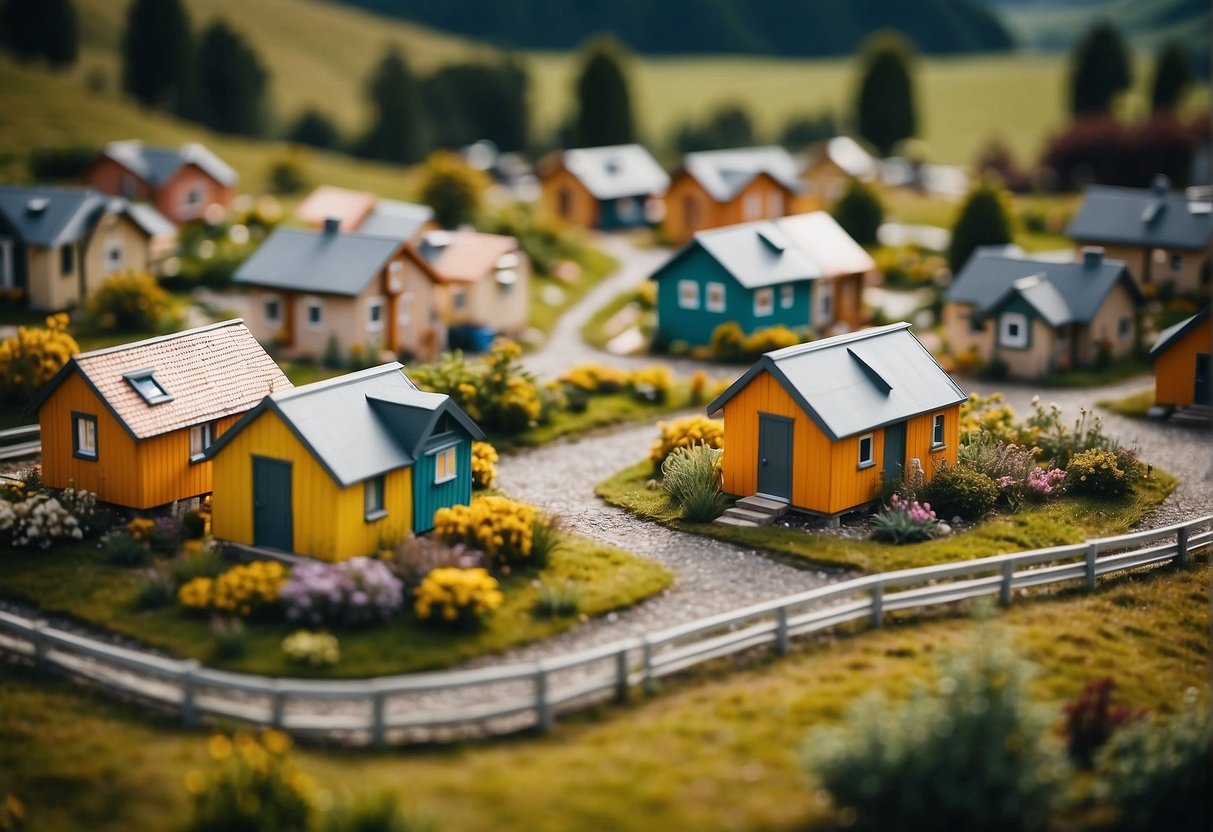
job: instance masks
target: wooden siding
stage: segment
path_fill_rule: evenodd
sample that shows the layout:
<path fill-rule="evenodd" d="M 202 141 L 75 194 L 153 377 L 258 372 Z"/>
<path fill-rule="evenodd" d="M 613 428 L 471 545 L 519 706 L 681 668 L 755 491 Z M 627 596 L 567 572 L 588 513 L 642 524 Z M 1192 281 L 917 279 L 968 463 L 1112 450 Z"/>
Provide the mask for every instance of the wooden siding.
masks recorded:
<path fill-rule="evenodd" d="M 683 172 L 676 176 L 664 198 L 666 210 L 663 229 L 668 240 L 675 245 L 688 242 L 696 231 L 764 219 L 771 219 L 786 216 L 793 205 L 794 195 L 768 174 L 759 174 L 740 192 L 726 202 L 718 202 L 688 173 Z M 687 217 L 687 200 L 694 201 L 694 217 Z M 747 214 L 748 199 L 756 200 L 749 205 L 758 209 Z"/>
<path fill-rule="evenodd" d="M 1156 389 L 1155 398 L 1156 403 L 1175 406 L 1186 406 L 1194 404 L 1196 360 L 1197 353 L 1213 353 L 1213 336 L 1210 319 L 1206 318 L 1202 323 L 1194 328 L 1164 351 L 1158 355 L 1155 364 Z"/>
<path fill-rule="evenodd" d="M 600 222 L 599 205 L 590 192 L 565 168 L 559 167 L 543 179 L 541 186 L 542 206 L 548 215 L 585 228 L 597 228 Z M 570 210 L 566 213 L 560 211 L 560 193 L 567 190 Z"/>
<path fill-rule="evenodd" d="M 364 513 L 364 483 L 358 482 L 344 489 L 336 483 L 274 412 L 263 412 L 215 456 L 214 465 L 215 490 L 212 499 L 212 529 L 216 538 L 248 545 L 253 543 L 252 459 L 253 455 L 292 462 L 292 509 L 294 552 L 332 561 L 373 553 L 381 546 L 402 540 L 412 529 L 412 470 L 405 467 L 386 474 L 384 503 L 388 516 L 367 523 Z"/>
<path fill-rule="evenodd" d="M 456 478 L 441 484 L 434 484 L 436 460 L 433 451 L 424 452 L 414 463 L 415 491 L 414 503 L 415 532 L 420 533 L 433 529 L 433 516 L 438 508 L 470 504 L 472 488 L 471 463 L 471 441 L 464 437 L 456 447 Z M 440 443 L 432 447 L 443 447 Z"/>

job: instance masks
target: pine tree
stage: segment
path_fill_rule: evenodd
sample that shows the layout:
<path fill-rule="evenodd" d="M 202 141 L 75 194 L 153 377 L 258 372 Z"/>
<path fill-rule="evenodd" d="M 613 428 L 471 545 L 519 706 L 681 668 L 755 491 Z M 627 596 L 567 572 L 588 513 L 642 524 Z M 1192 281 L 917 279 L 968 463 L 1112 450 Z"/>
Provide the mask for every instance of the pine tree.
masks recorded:
<path fill-rule="evenodd" d="M 194 55 L 190 22 L 180 0 L 133 0 L 129 10 L 122 46 L 123 64 L 123 89 L 145 106 L 169 110 L 181 115 L 191 115 L 194 105 L 192 89 Z"/>
<path fill-rule="evenodd" d="M 889 155 L 899 141 L 916 136 L 917 122 L 913 78 L 914 49 L 902 35 L 892 32 L 881 32 L 870 37 L 865 45 L 862 58 L 862 71 L 856 106 L 856 125 L 859 135 L 874 145 L 882 155 Z"/>
<path fill-rule="evenodd" d="M 425 149 L 425 137 L 419 86 L 405 59 L 395 48 L 391 48 L 381 61 L 368 83 L 367 92 L 374 111 L 372 126 L 362 141 L 361 152 L 365 157 L 401 164 L 415 163 L 423 157 Z"/>
<path fill-rule="evenodd" d="M 269 75 L 248 43 L 222 20 L 217 20 L 204 33 L 199 43 L 197 60 L 198 76 L 197 118 L 200 122 L 219 132 L 253 136 L 260 135 L 264 130 L 266 118 L 266 93 Z"/>
<path fill-rule="evenodd" d="M 1158 54 L 1152 90 L 1151 102 L 1153 112 L 1173 111 L 1195 78 L 1188 58 L 1181 44 L 1172 40 L 1164 45 Z"/>
<path fill-rule="evenodd" d="M 79 36 L 77 15 L 72 0 L 7 0 L 3 6 L 3 21 L 0 27 L 5 44 L 18 56 L 25 59 L 44 58 L 52 67 L 65 67 L 74 63 L 78 57 Z"/>
<path fill-rule="evenodd" d="M 333 149 L 338 145 L 340 138 L 337 128 L 330 119 L 323 114 L 313 109 L 309 109 L 299 116 L 285 137 L 287 141 L 322 149 Z"/>
<path fill-rule="evenodd" d="M 579 146 L 588 147 L 631 143 L 636 140 L 636 135 L 629 89 L 623 66 L 625 60 L 621 46 L 613 38 L 603 37 L 591 41 L 586 47 L 581 71 L 576 83 L 577 111 L 574 126 L 574 141 Z"/>
<path fill-rule="evenodd" d="M 860 244 L 866 246 L 875 244 L 877 240 L 877 232 L 884 219 L 884 208 L 878 194 L 869 186 L 858 180 L 852 179 L 846 191 L 831 210 L 832 216 L 845 231 Z"/>
<path fill-rule="evenodd" d="M 988 245 L 1004 245 L 1012 242 L 1012 225 L 1005 203 L 1005 193 L 996 185 L 990 182 L 981 182 L 969 192 L 953 230 L 948 252 L 949 265 L 954 273 L 961 269 L 977 247 Z"/>
<path fill-rule="evenodd" d="M 1070 96 L 1071 113 L 1077 115 L 1108 113 L 1116 96 L 1129 88 L 1132 78 L 1129 52 L 1119 32 L 1109 22 L 1102 22 L 1095 25 L 1075 47 L 1071 59 Z"/>

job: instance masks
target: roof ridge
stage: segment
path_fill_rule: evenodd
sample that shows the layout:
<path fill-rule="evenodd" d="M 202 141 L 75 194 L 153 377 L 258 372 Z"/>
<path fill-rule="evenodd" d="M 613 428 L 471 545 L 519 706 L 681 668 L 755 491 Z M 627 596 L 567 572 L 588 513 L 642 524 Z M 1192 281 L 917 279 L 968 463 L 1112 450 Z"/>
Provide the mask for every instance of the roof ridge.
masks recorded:
<path fill-rule="evenodd" d="M 269 397 L 276 402 L 281 402 L 312 393 L 334 388 L 398 370 L 403 370 L 403 366 L 399 361 L 394 361 L 350 373 L 273 393 Z"/>
<path fill-rule="evenodd" d="M 75 354 L 74 359 L 90 358 L 102 355 L 110 354 L 173 340 L 186 336 L 243 323 L 243 318 L 239 317 L 201 326 L 164 335 L 156 336 L 139 341 L 116 345 L 87 352 Z"/>
<path fill-rule="evenodd" d="M 890 332 L 911 328 L 911 324 L 905 321 L 877 327 L 872 327 L 857 331 L 784 348 L 766 353 L 764 356 L 776 361 L 818 350 L 853 343 Z"/>

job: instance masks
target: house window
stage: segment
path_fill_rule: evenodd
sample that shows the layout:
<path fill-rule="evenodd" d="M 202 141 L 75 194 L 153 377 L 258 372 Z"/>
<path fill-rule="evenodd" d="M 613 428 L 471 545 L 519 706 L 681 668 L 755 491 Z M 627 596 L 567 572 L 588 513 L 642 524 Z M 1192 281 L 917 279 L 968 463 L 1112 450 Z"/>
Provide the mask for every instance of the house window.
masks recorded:
<path fill-rule="evenodd" d="M 120 190 L 122 195 L 129 200 L 134 200 L 137 196 L 137 187 L 135 178 L 128 174 L 122 175 Z"/>
<path fill-rule="evenodd" d="M 400 292 L 403 286 L 403 280 L 404 262 L 397 260 L 390 262 L 388 269 L 388 287 L 390 292 L 395 293 Z"/>
<path fill-rule="evenodd" d="M 1130 336 L 1131 329 L 1131 320 L 1127 317 L 1122 317 L 1118 323 L 1118 336 L 1122 340 Z"/>
<path fill-rule="evenodd" d="M 196 462 L 201 461 L 206 451 L 214 441 L 214 423 L 206 423 L 190 427 L 189 439 L 190 443 L 190 462 Z"/>
<path fill-rule="evenodd" d="M 1019 313 L 1006 313 L 1000 318 L 999 337 L 999 342 L 1001 346 L 1020 349 L 1029 347 L 1027 317 Z"/>
<path fill-rule="evenodd" d="M 70 245 L 65 245 L 60 248 L 60 267 L 62 276 L 70 276 L 74 270 L 75 249 Z"/>
<path fill-rule="evenodd" d="M 827 322 L 832 321 L 832 287 L 828 284 L 822 283 L 820 287 L 818 307 L 819 311 L 818 313 L 820 321 Z"/>
<path fill-rule="evenodd" d="M 978 314 L 975 312 L 970 314 L 969 319 L 969 326 L 970 332 L 977 333 L 983 332 L 985 327 L 985 320 Z"/>
<path fill-rule="evenodd" d="M 202 186 L 197 185 L 190 188 L 186 193 L 183 205 L 185 209 L 196 212 L 196 211 L 203 201 L 204 193 Z"/>
<path fill-rule="evenodd" d="M 685 309 L 699 309 L 699 284 L 692 280 L 682 280 L 678 282 L 679 307 Z"/>
<path fill-rule="evenodd" d="M 403 328 L 408 326 L 411 320 L 410 315 L 410 310 L 413 299 L 413 293 L 407 292 L 400 296 L 397 302 L 397 318 L 399 326 Z"/>
<path fill-rule="evenodd" d="M 308 323 L 311 328 L 319 328 L 323 323 L 323 305 L 319 302 L 312 302 L 307 305 L 307 319 Z"/>
<path fill-rule="evenodd" d="M 767 201 L 768 205 L 767 216 L 772 218 L 784 216 L 785 211 L 785 205 L 783 192 L 775 191 L 768 194 Z"/>
<path fill-rule="evenodd" d="M 435 484 L 441 484 L 455 479 L 456 475 L 456 447 L 451 447 L 435 453 Z"/>
<path fill-rule="evenodd" d="M 465 309 L 466 305 L 466 293 L 464 288 L 460 286 L 452 287 L 451 294 L 452 308 L 457 311 Z"/>
<path fill-rule="evenodd" d="M 785 285 L 780 288 L 780 305 L 781 309 L 791 309 L 794 303 L 794 287 L 791 285 Z"/>
<path fill-rule="evenodd" d="M 385 503 L 385 476 L 381 475 L 366 480 L 364 484 L 364 510 L 365 520 L 369 522 L 386 516 Z"/>
<path fill-rule="evenodd" d="M 869 433 L 859 437 L 858 444 L 858 468 L 865 468 L 873 466 L 875 463 L 873 453 L 873 434 Z"/>
<path fill-rule="evenodd" d="M 754 220 L 761 217 L 762 209 L 762 195 L 758 193 L 752 193 L 745 196 L 743 204 L 743 215 L 745 220 Z"/>
<path fill-rule="evenodd" d="M 755 291 L 754 296 L 754 315 L 757 317 L 769 316 L 773 314 L 774 310 L 774 292 L 773 288 L 767 287 Z"/>
<path fill-rule="evenodd" d="M 682 201 L 683 207 L 684 222 L 686 229 L 692 231 L 698 229 L 701 221 L 700 219 L 699 202 L 697 198 L 690 194 L 685 194 Z"/>
<path fill-rule="evenodd" d="M 558 214 L 563 217 L 568 218 L 572 215 L 572 202 L 573 200 L 571 191 L 567 188 L 563 188 L 557 193 L 558 209 Z"/>
<path fill-rule="evenodd" d="M 367 329 L 368 332 L 380 332 L 383 328 L 383 318 L 384 306 L 382 300 L 372 300 L 368 308 Z"/>
<path fill-rule="evenodd" d="M 616 213 L 619 220 L 625 223 L 631 223 L 636 221 L 640 216 L 640 205 L 636 199 L 630 197 L 626 197 L 618 200 L 616 204 Z"/>
<path fill-rule="evenodd" d="M 725 288 L 722 283 L 710 282 L 706 286 L 706 300 L 705 307 L 708 311 L 722 313 L 726 310 Z"/>
<path fill-rule="evenodd" d="M 81 459 L 96 460 L 98 456 L 97 441 L 97 417 L 93 415 L 72 412 L 73 432 L 73 456 Z"/>
<path fill-rule="evenodd" d="M 1180 254 L 1172 254 L 1170 260 L 1170 268 L 1173 273 L 1177 273 L 1181 271 L 1183 263 L 1183 256 Z"/>
<path fill-rule="evenodd" d="M 173 397 L 154 376 L 154 370 L 146 369 L 128 372 L 123 376 L 144 399 L 147 403 L 153 405 L 171 401 Z"/>
<path fill-rule="evenodd" d="M 108 271 L 115 271 L 121 269 L 123 265 L 124 256 L 123 243 L 119 240 L 108 240 L 105 249 L 105 266 Z"/>
<path fill-rule="evenodd" d="M 933 420 L 932 433 L 932 450 L 943 448 L 945 445 L 945 413 L 934 414 Z"/>
<path fill-rule="evenodd" d="M 276 324 L 280 322 L 281 316 L 281 307 L 279 299 L 269 299 L 264 302 L 264 314 L 267 322 Z"/>

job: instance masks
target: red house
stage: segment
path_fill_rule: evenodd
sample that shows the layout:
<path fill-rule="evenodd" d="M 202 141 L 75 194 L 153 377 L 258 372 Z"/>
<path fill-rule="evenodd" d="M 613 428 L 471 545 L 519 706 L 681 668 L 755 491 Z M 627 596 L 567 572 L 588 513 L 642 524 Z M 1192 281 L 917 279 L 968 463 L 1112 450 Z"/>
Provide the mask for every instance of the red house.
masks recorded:
<path fill-rule="evenodd" d="M 190 143 L 176 149 L 147 146 L 137 140 L 109 142 L 101 156 L 87 171 L 85 180 L 99 191 L 138 202 L 150 202 L 162 214 L 178 225 L 221 211 L 225 212 L 236 195 L 239 178 L 235 170 L 202 144 Z"/>

